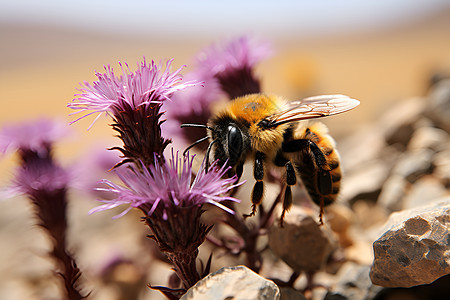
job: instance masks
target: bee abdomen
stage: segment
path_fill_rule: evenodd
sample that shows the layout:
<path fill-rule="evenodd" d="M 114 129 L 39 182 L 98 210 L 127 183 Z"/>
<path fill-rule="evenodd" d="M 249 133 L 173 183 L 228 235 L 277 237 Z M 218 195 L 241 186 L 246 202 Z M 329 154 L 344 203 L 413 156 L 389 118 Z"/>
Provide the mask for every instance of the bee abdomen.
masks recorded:
<path fill-rule="evenodd" d="M 311 168 L 304 164 L 300 164 L 302 165 L 297 165 L 297 170 L 304 185 L 312 201 L 314 201 L 318 206 L 323 200 L 324 206 L 329 205 L 335 201 L 340 190 L 340 174 L 335 171 L 331 171 L 332 185 L 331 189 L 331 193 L 327 194 L 321 193 L 319 189 L 317 175 L 318 177 L 318 170 L 314 168 Z"/>
<path fill-rule="evenodd" d="M 331 137 L 327 134 L 326 129 L 323 124 L 319 124 L 315 123 L 304 130 L 302 134 L 296 136 L 299 138 L 309 139 L 314 142 L 324 155 L 326 163 L 319 172 L 320 165 L 319 167 L 311 154 L 312 153 L 300 155 L 298 160 L 295 162 L 297 170 L 310 197 L 315 203 L 319 205 L 322 203 L 326 206 L 336 201 L 340 188 L 341 172 L 339 156 L 336 149 L 334 147 L 334 142 Z M 323 174 L 324 170 L 330 173 L 328 181 L 319 177 L 319 173 Z"/>

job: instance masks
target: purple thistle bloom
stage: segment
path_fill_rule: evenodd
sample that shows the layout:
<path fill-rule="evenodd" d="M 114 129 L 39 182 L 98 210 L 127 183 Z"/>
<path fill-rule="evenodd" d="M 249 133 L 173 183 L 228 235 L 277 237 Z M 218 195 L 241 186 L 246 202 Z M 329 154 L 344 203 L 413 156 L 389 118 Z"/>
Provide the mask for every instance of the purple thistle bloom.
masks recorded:
<path fill-rule="evenodd" d="M 199 207 L 207 203 L 217 206 L 230 213 L 235 213 L 219 202 L 226 200 L 239 201 L 236 199 L 225 196 L 221 196 L 238 185 L 243 183 L 234 184 L 236 178 L 222 178 L 226 173 L 228 169 L 224 166 L 220 168 L 214 163 L 206 173 L 203 169 L 193 178 L 192 171 L 193 155 L 191 159 L 187 156 L 182 159 L 172 154 L 172 159 L 162 165 L 156 163 L 148 168 L 143 168 L 139 171 L 131 168 L 117 169 L 116 173 L 123 182 L 125 186 L 118 185 L 108 180 L 100 181 L 108 186 L 107 188 L 98 188 L 98 190 L 116 193 L 118 197 L 112 200 L 101 200 L 105 204 L 91 210 L 90 213 L 113 208 L 123 204 L 127 204 L 131 206 L 116 217 L 124 216 L 132 207 L 139 208 L 145 212 L 147 216 L 151 216 L 160 205 L 164 213 L 162 218 L 167 219 L 167 215 L 170 211 L 179 207 L 188 207 L 195 206 Z"/>
<path fill-rule="evenodd" d="M 191 123 L 206 124 L 211 116 L 211 108 L 212 104 L 225 96 L 221 90 L 218 81 L 207 72 L 200 69 L 187 74 L 185 78 L 194 78 L 204 82 L 204 86 L 196 86 L 191 88 L 183 93 L 175 94 L 172 101 L 165 104 L 167 119 L 163 126 L 163 131 L 166 135 L 174 137 L 174 136 L 181 137 L 189 144 L 194 142 L 206 135 L 206 131 L 200 128 L 192 130 L 181 129 L 179 125 L 186 123 Z"/>
<path fill-rule="evenodd" d="M 64 122 L 47 119 L 41 119 L 19 124 L 6 126 L 0 133 L 0 152 L 5 154 L 12 151 L 17 151 L 22 161 L 22 165 L 18 170 L 12 185 L 6 192 L 11 196 L 22 194 L 26 194 L 31 196 L 42 191 L 46 191 L 51 192 L 67 188 L 70 182 L 72 175 L 70 172 L 56 165 L 52 158 L 52 146 L 54 142 L 70 134 L 70 130 Z"/>
<path fill-rule="evenodd" d="M 22 194 L 28 195 L 35 198 L 40 194 L 45 192 L 50 194 L 59 191 L 67 189 L 68 186 L 72 177 L 68 171 L 56 165 L 52 162 L 45 158 L 41 159 L 37 159 L 32 163 L 26 163 L 19 168 L 11 186 L 8 191 L 11 196 Z M 27 157 L 30 157 L 29 153 Z"/>
<path fill-rule="evenodd" d="M 190 81 L 181 83 L 182 77 L 180 73 L 184 66 L 171 73 L 170 68 L 173 60 L 167 60 L 165 71 L 162 71 L 162 63 L 157 64 L 153 61 L 148 65 L 144 57 L 144 61 L 138 64 L 138 68 L 135 72 L 131 72 L 127 64 L 118 63 L 122 70 L 122 75 L 118 76 L 115 75 L 112 66 L 104 67 L 106 72 L 103 74 L 96 72 L 98 79 L 92 85 L 88 82 L 84 82 L 84 86 L 79 90 L 83 93 L 75 95 L 77 98 L 67 105 L 71 109 L 80 110 L 72 114 L 83 113 L 87 113 L 71 123 L 73 123 L 92 114 L 99 114 L 94 121 L 104 113 L 114 116 L 128 109 L 135 110 L 142 108 L 145 110 L 149 110 L 153 109 L 151 104 L 161 103 L 167 100 L 177 91 L 200 84 L 198 81 Z"/>
<path fill-rule="evenodd" d="M 243 36 L 235 39 L 225 45 L 214 45 L 208 48 L 197 57 L 197 64 L 206 71 L 218 80 L 223 91 L 227 93 L 231 99 L 251 93 L 257 93 L 261 92 L 259 79 L 254 76 L 253 71 L 254 66 L 261 61 L 271 55 L 272 51 L 269 44 L 259 42 L 254 39 L 247 36 Z"/>
<path fill-rule="evenodd" d="M 170 69 L 172 60 L 167 61 L 166 69 L 162 72 L 162 63 L 156 65 L 153 60 L 150 65 L 144 60 L 135 72 L 131 72 L 128 66 L 120 64 L 122 71 L 122 76 L 116 76 L 110 66 L 105 67 L 106 74 L 96 73 L 98 80 L 91 84 L 84 82 L 84 88 L 79 89 L 82 93 L 67 106 L 80 111 L 76 113 L 86 113 L 81 117 L 73 122 L 97 112 L 97 119 L 101 114 L 105 113 L 111 116 L 114 122 L 111 126 L 118 132 L 118 136 L 123 142 L 123 147 L 115 147 L 111 148 L 122 152 L 124 159 L 115 166 L 130 162 L 138 166 L 141 162 L 146 166 L 153 165 L 155 157 L 160 163 L 164 163 L 163 151 L 172 140 L 162 138 L 161 129 L 161 124 L 165 121 L 160 119 L 163 114 L 160 110 L 162 103 L 170 99 L 174 93 L 185 88 L 198 85 L 199 81 L 189 81 L 181 84 L 182 78 L 180 74 L 182 67 L 171 74 Z"/>
<path fill-rule="evenodd" d="M 6 154 L 6 153 L 18 150 L 22 151 L 27 150 L 39 152 L 47 148 L 47 146 L 71 133 L 64 122 L 59 122 L 47 119 L 34 120 L 36 121 L 25 122 L 21 124 L 6 126 L 3 128 L 0 134 L 0 153 Z"/>
<path fill-rule="evenodd" d="M 261 91 L 259 79 L 254 76 L 253 71 L 255 65 L 270 55 L 272 51 L 270 45 L 256 40 L 247 36 L 243 36 L 232 40 L 228 44 L 214 45 L 210 46 L 197 55 L 196 60 L 196 70 L 186 75 L 188 77 L 203 81 L 204 87 L 195 87 L 184 93 L 173 96 L 174 101 L 166 106 L 167 109 L 168 121 L 163 127 L 165 132 L 172 136 L 181 136 L 190 144 L 206 136 L 206 129 L 200 128 L 180 129 L 180 124 L 189 123 L 206 124 L 211 116 L 213 103 L 228 96 L 231 99 L 251 93 L 257 93 Z M 197 148 L 206 149 L 205 144 L 200 144 Z"/>
<path fill-rule="evenodd" d="M 172 158 L 163 164 L 156 163 L 148 168 L 143 167 L 139 170 L 130 168 L 116 170 L 125 186 L 118 185 L 106 180 L 102 182 L 109 186 L 103 190 L 115 193 L 119 196 L 112 200 L 102 201 L 107 203 L 89 211 L 91 213 L 108 209 L 127 203 L 129 208 L 116 217 L 120 217 L 134 207 L 141 209 L 145 215 L 144 220 L 154 234 L 150 237 L 156 241 L 161 251 L 165 253 L 174 266 L 175 271 L 183 284 L 183 288 L 187 289 L 195 284 L 201 277 L 196 268 L 196 260 L 198 253 L 198 248 L 204 241 L 207 234 L 212 227 L 201 223 L 200 218 L 203 212 L 203 205 L 208 203 L 215 205 L 233 215 L 233 210 L 219 203 L 226 200 L 239 201 L 234 198 L 222 195 L 237 186 L 235 177 L 226 179 L 222 178 L 229 169 L 225 167 L 220 168 L 214 163 L 207 172 L 202 168 L 194 178 L 192 172 L 193 159 L 188 156 L 180 158 L 172 153 Z"/>
<path fill-rule="evenodd" d="M 53 247 L 50 253 L 58 265 L 57 270 L 64 282 L 67 299 L 76 300 L 83 299 L 78 286 L 81 274 L 72 256 L 66 249 L 66 242 L 67 220 L 66 216 L 67 204 L 67 189 L 72 175 L 62 168 L 53 160 L 52 153 L 53 142 L 67 133 L 67 129 L 60 123 L 48 120 L 41 120 L 20 125 L 7 127 L 0 133 L 1 144 L 1 151 L 5 153 L 13 149 L 17 151 L 22 161 L 12 185 L 8 191 L 8 195 L 26 194 L 35 207 L 39 225 L 52 237 Z"/>

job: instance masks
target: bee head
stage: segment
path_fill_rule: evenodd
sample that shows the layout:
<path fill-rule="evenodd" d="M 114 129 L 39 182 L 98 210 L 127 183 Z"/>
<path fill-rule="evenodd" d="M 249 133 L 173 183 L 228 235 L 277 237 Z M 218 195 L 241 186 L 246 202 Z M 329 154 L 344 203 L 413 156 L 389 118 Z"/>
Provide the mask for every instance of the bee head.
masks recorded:
<path fill-rule="evenodd" d="M 229 124 L 227 128 L 227 133 L 226 140 L 227 146 L 226 148 L 228 156 L 229 163 L 232 167 L 233 166 L 239 161 L 243 151 L 243 137 L 241 132 L 239 128 L 233 124 Z"/>
<path fill-rule="evenodd" d="M 248 127 L 235 119 L 227 117 L 221 117 L 223 118 L 218 118 L 212 121 L 211 125 L 212 129 L 211 133 L 214 144 L 213 155 L 213 160 L 219 160 L 220 164 L 224 164 L 226 161 L 229 166 L 234 167 L 244 161 L 246 157 L 247 151 L 250 147 L 250 139 L 248 135 Z"/>

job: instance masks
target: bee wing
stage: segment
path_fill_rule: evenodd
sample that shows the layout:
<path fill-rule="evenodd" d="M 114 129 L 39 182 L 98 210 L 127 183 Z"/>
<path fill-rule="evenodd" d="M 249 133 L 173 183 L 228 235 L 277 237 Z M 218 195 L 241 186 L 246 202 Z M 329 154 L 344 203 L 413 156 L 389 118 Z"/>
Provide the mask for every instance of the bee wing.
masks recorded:
<path fill-rule="evenodd" d="M 271 126 L 275 126 L 286 123 L 298 121 L 306 119 L 317 118 L 333 115 L 345 112 L 354 108 L 360 104 L 359 101 L 344 95 L 320 95 L 306 98 L 298 101 L 294 101 L 287 104 L 278 113 L 271 115 L 267 120 L 271 122 Z"/>

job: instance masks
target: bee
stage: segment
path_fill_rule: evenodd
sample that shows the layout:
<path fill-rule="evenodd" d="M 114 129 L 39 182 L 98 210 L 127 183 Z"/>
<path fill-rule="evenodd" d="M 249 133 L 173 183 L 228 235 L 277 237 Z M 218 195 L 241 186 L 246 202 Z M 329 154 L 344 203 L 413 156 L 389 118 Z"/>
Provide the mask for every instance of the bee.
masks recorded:
<path fill-rule="evenodd" d="M 232 172 L 240 178 L 243 171 L 244 163 L 250 158 L 253 162 L 253 174 L 255 181 L 251 196 L 252 210 L 248 216 L 255 215 L 258 205 L 262 202 L 264 191 L 264 178 L 266 170 L 274 166 L 280 168 L 284 176 L 284 186 L 283 209 L 280 221 L 282 223 L 285 213 L 293 204 L 291 187 L 298 183 L 296 178 L 300 178 L 310 197 L 320 208 L 319 222 L 323 224 L 324 207 L 335 201 L 340 189 L 341 172 L 339 155 L 336 150 L 334 140 L 328 133 L 327 127 L 322 122 L 300 121 L 338 114 L 352 109 L 359 105 L 359 101 L 343 95 L 324 95 L 311 97 L 298 101 L 287 102 L 281 97 L 257 93 L 236 98 L 209 120 L 207 125 L 201 124 L 183 124 L 182 127 L 202 127 L 209 130 L 210 134 L 189 146 L 185 151 L 209 138 L 210 142 L 206 152 L 206 161 L 209 161 L 209 155 L 212 150 L 214 160 L 218 160 L 220 165 L 227 164 L 232 167 Z"/>

